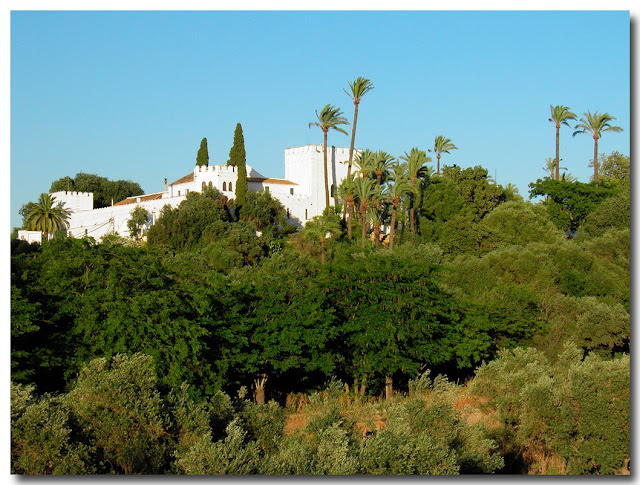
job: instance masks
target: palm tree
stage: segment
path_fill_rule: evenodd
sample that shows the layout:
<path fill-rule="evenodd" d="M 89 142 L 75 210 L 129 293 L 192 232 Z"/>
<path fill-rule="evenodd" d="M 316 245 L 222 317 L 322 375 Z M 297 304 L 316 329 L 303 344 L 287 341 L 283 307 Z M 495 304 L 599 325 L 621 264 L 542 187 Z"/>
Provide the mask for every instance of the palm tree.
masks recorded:
<path fill-rule="evenodd" d="M 327 137 L 328 131 L 332 129 L 347 135 L 346 131 L 339 127 L 339 125 L 349 125 L 348 121 L 342 115 L 340 109 L 327 104 L 319 114 L 316 109 L 317 122 L 310 122 L 308 127 L 317 126 L 322 130 L 324 137 L 324 173 L 325 191 L 326 207 L 330 206 L 328 178 L 327 149 Z"/>
<path fill-rule="evenodd" d="M 559 180 L 559 177 L 554 177 L 555 174 L 559 174 L 559 169 L 567 170 L 567 168 L 565 167 L 558 167 L 559 164 L 556 164 L 556 160 L 550 157 L 545 158 L 546 165 L 542 169 L 550 174 L 550 178 L 554 179 Z"/>
<path fill-rule="evenodd" d="M 561 125 L 570 126 L 568 120 L 576 120 L 576 115 L 568 110 L 570 108 L 561 105 L 555 106 L 550 105 L 551 118 L 549 118 L 549 121 L 554 123 L 556 128 L 556 159 L 555 157 L 556 164 L 555 179 L 560 180 L 559 171 L 559 163 L 560 159 L 559 154 L 559 134 Z"/>
<path fill-rule="evenodd" d="M 407 179 L 401 176 L 395 176 L 393 182 L 388 184 L 385 194 L 386 199 L 391 203 L 392 209 L 391 223 L 389 241 L 389 247 L 390 251 L 393 251 L 393 246 L 397 213 L 398 206 L 401 200 L 404 195 L 413 192 L 413 189 Z M 398 167 L 402 167 L 402 165 L 397 165 Z M 398 175 L 399 171 L 395 173 Z"/>
<path fill-rule="evenodd" d="M 352 228 L 353 210 L 355 206 L 356 195 L 354 181 L 354 174 L 349 174 L 338 187 L 338 194 L 341 199 L 345 201 L 345 208 L 347 211 L 347 236 L 350 241 L 352 238 Z"/>
<path fill-rule="evenodd" d="M 429 152 L 433 152 L 436 153 L 437 159 L 437 174 L 440 175 L 440 159 L 442 153 L 449 153 L 449 150 L 457 149 L 457 147 L 452 143 L 450 139 L 446 138 L 442 135 L 439 135 L 435 138 L 433 150 L 429 149 Z"/>
<path fill-rule="evenodd" d="M 592 135 L 594 140 L 594 156 L 593 160 L 594 170 L 594 175 L 593 180 L 598 181 L 598 140 L 606 130 L 607 131 L 620 132 L 624 130 L 620 127 L 616 126 L 611 126 L 609 122 L 617 119 L 606 113 L 600 115 L 597 111 L 592 114 L 588 111 L 587 113 L 583 113 L 584 117 L 579 120 L 580 121 L 575 127 L 576 130 L 573 134 L 574 138 L 578 133 L 588 133 Z"/>
<path fill-rule="evenodd" d="M 367 178 L 371 176 L 374 170 L 375 166 L 375 155 L 370 149 L 366 149 L 363 151 L 358 153 L 355 158 L 354 163 L 357 168 L 356 173 L 360 175 L 363 178 Z"/>
<path fill-rule="evenodd" d="M 349 82 L 350 92 L 344 90 L 347 95 L 354 101 L 354 116 L 352 129 L 352 133 L 349 157 L 347 176 L 351 175 L 351 169 L 353 158 L 354 145 L 356 130 L 359 106 L 360 101 L 363 96 L 374 88 L 374 87 L 370 80 L 360 77 L 358 77 L 355 81 Z"/>
<path fill-rule="evenodd" d="M 426 163 L 431 162 L 431 158 L 426 156 L 426 152 L 415 147 L 414 147 L 408 155 L 405 151 L 405 155 L 400 157 L 403 160 L 407 161 L 407 175 L 414 192 L 410 194 L 410 230 L 412 234 L 415 232 L 414 213 L 414 196 L 417 190 L 416 183 L 418 178 L 426 176 L 430 171 L 430 167 L 426 167 Z"/>
<path fill-rule="evenodd" d="M 31 210 L 27 215 L 26 219 L 27 229 L 31 230 L 42 231 L 47 241 L 49 233 L 53 235 L 59 230 L 65 230 L 68 226 L 69 213 L 63 206 L 58 203 L 55 197 L 44 193 L 40 195 L 38 202 L 34 204 Z"/>
<path fill-rule="evenodd" d="M 354 183 L 355 193 L 360 205 L 360 211 L 362 215 L 362 234 L 361 245 L 363 249 L 365 247 L 367 229 L 367 210 L 371 200 L 375 193 L 375 182 L 373 179 L 361 177 L 354 179 Z"/>
<path fill-rule="evenodd" d="M 328 214 L 320 216 L 316 216 L 306 223 L 303 234 L 305 237 L 321 241 L 320 242 L 321 248 L 321 264 L 325 265 L 325 242 L 328 235 L 331 236 L 336 235 L 340 233 L 340 224 L 337 216 Z"/>
<path fill-rule="evenodd" d="M 384 177 L 386 179 L 388 173 L 393 164 L 394 157 L 387 153 L 383 151 L 377 151 L 374 156 L 373 171 L 375 175 L 378 187 L 380 187 Z"/>

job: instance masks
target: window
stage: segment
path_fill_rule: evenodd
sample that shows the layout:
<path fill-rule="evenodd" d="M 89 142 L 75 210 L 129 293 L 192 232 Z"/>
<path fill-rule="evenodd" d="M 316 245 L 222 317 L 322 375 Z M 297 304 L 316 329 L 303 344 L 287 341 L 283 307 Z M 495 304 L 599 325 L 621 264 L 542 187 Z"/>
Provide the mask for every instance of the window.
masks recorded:
<path fill-rule="evenodd" d="M 181 195 L 181 191 L 179 189 L 178 194 L 179 197 Z"/>
<path fill-rule="evenodd" d="M 335 198 L 336 196 L 336 188 L 334 184 L 332 184 L 330 188 L 330 193 L 331 197 Z"/>
<path fill-rule="evenodd" d="M 229 191 L 232 191 L 232 184 L 233 183 L 229 182 Z"/>
<path fill-rule="evenodd" d="M 309 219 L 308 218 L 308 209 L 305 209 L 305 220 Z"/>
<path fill-rule="evenodd" d="M 290 195 L 294 195 L 294 188 L 290 188 Z"/>
<path fill-rule="evenodd" d="M 226 191 L 226 182 L 223 182 L 223 191 Z"/>
<path fill-rule="evenodd" d="M 286 211 L 287 219 L 290 219 L 290 212 L 288 208 Z"/>

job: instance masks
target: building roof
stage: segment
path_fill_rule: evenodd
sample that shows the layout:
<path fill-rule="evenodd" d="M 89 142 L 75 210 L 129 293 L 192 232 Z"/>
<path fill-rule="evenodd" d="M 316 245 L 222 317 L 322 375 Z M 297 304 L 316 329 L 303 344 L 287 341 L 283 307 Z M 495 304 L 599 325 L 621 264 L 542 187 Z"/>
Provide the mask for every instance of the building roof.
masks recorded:
<path fill-rule="evenodd" d="M 297 185 L 299 184 L 283 179 L 267 178 L 263 180 L 262 179 L 262 183 L 267 184 L 273 184 L 292 185 Z"/>
<path fill-rule="evenodd" d="M 139 197 L 140 202 L 144 202 L 148 201 L 161 199 L 163 194 L 161 191 L 160 193 L 156 193 L 152 194 L 137 196 L 130 197 L 119 202 L 113 205 L 118 206 L 138 203 L 137 200 Z"/>
<path fill-rule="evenodd" d="M 168 185 L 175 185 L 185 183 L 193 182 L 194 180 L 194 175 L 193 171 L 174 182 Z"/>

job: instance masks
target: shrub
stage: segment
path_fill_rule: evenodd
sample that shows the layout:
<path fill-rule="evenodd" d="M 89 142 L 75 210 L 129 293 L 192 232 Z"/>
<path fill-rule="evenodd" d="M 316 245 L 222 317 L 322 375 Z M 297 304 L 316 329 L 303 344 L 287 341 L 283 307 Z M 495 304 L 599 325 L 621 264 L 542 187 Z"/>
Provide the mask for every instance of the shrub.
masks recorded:
<path fill-rule="evenodd" d="M 79 431 L 74 421 L 72 413 L 64 398 L 45 396 L 39 399 L 32 398 L 33 387 L 11 384 L 11 472 L 21 474 L 84 474 L 95 473 L 96 468 L 93 462 L 93 448 L 79 439 Z"/>
<path fill-rule="evenodd" d="M 581 361 L 582 351 L 570 344 L 552 365 L 540 351 L 533 349 L 518 349 L 502 352 L 499 358 L 479 368 L 471 387 L 472 393 L 489 398 L 488 406 L 494 410 L 501 424 L 496 434 L 502 445 L 503 453 L 522 454 L 528 473 L 611 474 L 621 472 L 629 455 L 630 420 L 629 407 L 629 355 L 613 360 L 604 360 L 593 353 Z"/>

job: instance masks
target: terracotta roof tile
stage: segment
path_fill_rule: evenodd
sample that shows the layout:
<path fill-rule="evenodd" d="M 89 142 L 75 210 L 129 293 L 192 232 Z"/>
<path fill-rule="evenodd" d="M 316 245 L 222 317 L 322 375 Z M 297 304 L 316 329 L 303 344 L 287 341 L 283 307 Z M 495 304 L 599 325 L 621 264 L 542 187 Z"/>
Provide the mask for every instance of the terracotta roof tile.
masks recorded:
<path fill-rule="evenodd" d="M 267 178 L 262 181 L 263 183 L 272 184 L 294 185 L 299 185 L 295 183 L 288 180 L 282 179 Z"/>
<path fill-rule="evenodd" d="M 193 182 L 194 180 L 194 173 L 192 172 L 187 175 L 168 185 L 175 185 L 184 183 Z"/>
<path fill-rule="evenodd" d="M 144 202 L 153 200 L 157 200 L 162 198 L 162 192 L 158 193 L 138 196 L 130 197 L 119 202 L 113 205 L 118 206 L 137 203 L 137 199 L 140 198 L 140 202 Z"/>

